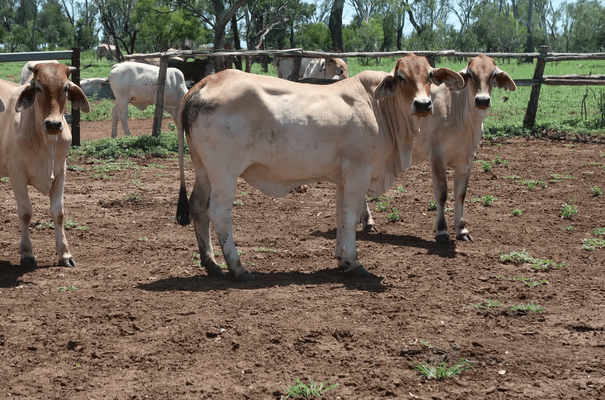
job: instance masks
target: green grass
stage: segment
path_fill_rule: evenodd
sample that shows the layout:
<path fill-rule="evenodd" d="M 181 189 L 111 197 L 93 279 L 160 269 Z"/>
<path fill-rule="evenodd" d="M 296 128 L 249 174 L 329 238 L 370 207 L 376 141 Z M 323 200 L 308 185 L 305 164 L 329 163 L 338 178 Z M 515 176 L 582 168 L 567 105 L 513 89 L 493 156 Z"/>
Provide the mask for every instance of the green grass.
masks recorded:
<path fill-rule="evenodd" d="M 598 196 L 602 194 L 602 189 L 598 187 L 592 187 L 591 190 L 591 194 L 592 192 L 593 196 Z"/>
<path fill-rule="evenodd" d="M 275 249 L 265 248 L 255 248 L 254 251 L 259 252 L 263 252 L 276 253 L 279 251 Z"/>
<path fill-rule="evenodd" d="M 63 226 L 67 229 L 72 229 L 82 231 L 86 231 L 90 230 L 90 228 L 79 222 L 77 222 L 68 218 L 64 221 L 63 222 Z"/>
<path fill-rule="evenodd" d="M 529 264 L 530 268 L 540 270 L 548 270 L 554 268 L 559 268 L 564 266 L 567 264 L 565 262 L 558 264 L 551 260 L 547 259 L 541 259 L 535 258 L 530 255 L 526 249 L 522 251 L 512 251 L 508 253 L 504 253 L 500 254 L 500 259 L 505 262 L 508 262 L 524 264 Z"/>
<path fill-rule="evenodd" d="M 599 238 L 586 238 L 582 240 L 582 248 L 586 250 L 594 250 L 598 248 L 605 248 L 605 239 Z"/>
<path fill-rule="evenodd" d="M 539 186 L 543 188 L 547 188 L 547 186 L 546 182 L 539 180 L 528 179 L 524 180 L 520 179 L 519 180 L 515 180 L 515 183 L 526 186 L 531 190 L 532 190 Z"/>
<path fill-rule="evenodd" d="M 115 139 L 111 138 L 107 138 L 95 140 L 82 141 L 81 145 L 70 149 L 69 156 L 70 161 L 83 157 L 93 157 L 103 159 L 113 159 L 123 157 L 142 157 L 146 156 L 159 157 L 173 157 L 178 155 L 178 138 L 175 132 L 163 132 L 157 137 L 150 135 L 145 135 L 125 137 Z"/>
<path fill-rule="evenodd" d="M 59 287 L 58 290 L 60 292 L 75 291 L 79 289 L 74 285 L 69 287 L 63 286 Z"/>
<path fill-rule="evenodd" d="M 319 397 L 338 386 L 338 383 L 333 384 L 329 385 L 328 381 L 321 383 L 317 383 L 310 379 L 308 383 L 303 382 L 303 381 L 296 377 L 295 378 L 295 382 L 291 385 L 285 390 L 285 395 L 280 397 L 283 399 L 288 399 L 307 398 L 307 399 Z"/>
<path fill-rule="evenodd" d="M 461 358 L 455 365 L 449 366 L 444 362 L 436 364 L 429 364 L 425 362 L 418 363 L 414 366 L 414 370 L 418 371 L 421 377 L 425 378 L 428 380 L 433 379 L 438 380 L 442 380 L 450 378 L 458 378 L 463 371 L 471 369 L 475 369 L 469 362 Z"/>
<path fill-rule="evenodd" d="M 477 310 L 481 309 L 496 308 L 506 308 L 506 311 L 513 311 L 511 312 L 520 311 L 529 311 L 533 312 L 542 313 L 546 311 L 541 307 L 535 304 L 536 303 L 513 305 L 507 307 L 501 302 L 497 300 L 493 300 L 489 299 L 487 302 L 469 305 L 469 307 L 476 308 Z"/>
<path fill-rule="evenodd" d="M 576 206 L 565 203 L 561 206 L 560 213 L 560 217 L 564 219 L 570 219 L 579 212 Z"/>
<path fill-rule="evenodd" d="M 514 216 L 520 216 L 524 213 L 523 212 L 522 210 L 517 208 L 517 209 L 512 210 L 510 213 Z"/>

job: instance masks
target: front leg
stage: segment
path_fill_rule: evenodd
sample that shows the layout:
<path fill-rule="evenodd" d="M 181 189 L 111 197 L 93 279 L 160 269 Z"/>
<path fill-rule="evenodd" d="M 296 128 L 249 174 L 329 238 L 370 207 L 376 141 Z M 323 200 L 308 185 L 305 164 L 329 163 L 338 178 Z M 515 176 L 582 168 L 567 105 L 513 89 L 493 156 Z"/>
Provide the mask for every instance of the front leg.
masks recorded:
<path fill-rule="evenodd" d="M 448 244 L 452 242 L 448 231 L 446 218 L 445 217 L 445 205 L 447 198 L 447 183 L 446 164 L 442 157 L 438 155 L 431 158 L 432 179 L 433 181 L 434 197 L 436 204 L 435 239 L 437 243 L 444 244 Z"/>
<path fill-rule="evenodd" d="M 20 223 L 21 238 L 20 243 L 20 265 L 24 267 L 31 268 L 37 267 L 37 262 L 32 251 L 32 245 L 29 227 L 33 211 L 31 202 L 28 195 L 27 186 L 27 178 L 24 173 L 16 176 L 10 176 L 10 181 L 17 203 L 18 211 L 18 215 Z"/>
<path fill-rule="evenodd" d="M 472 167 L 471 165 L 464 168 L 455 170 L 454 178 L 455 212 L 455 217 L 454 224 L 457 240 L 470 241 L 472 242 L 473 240 L 468 230 L 465 226 L 464 213 L 464 203 L 470 175 Z"/>
<path fill-rule="evenodd" d="M 65 173 L 65 166 L 53 183 L 49 194 L 50 200 L 50 209 L 55 231 L 56 247 L 56 251 L 59 257 L 58 266 L 75 267 L 76 263 L 69 251 L 68 245 L 63 224 L 64 213 L 63 204 Z"/>

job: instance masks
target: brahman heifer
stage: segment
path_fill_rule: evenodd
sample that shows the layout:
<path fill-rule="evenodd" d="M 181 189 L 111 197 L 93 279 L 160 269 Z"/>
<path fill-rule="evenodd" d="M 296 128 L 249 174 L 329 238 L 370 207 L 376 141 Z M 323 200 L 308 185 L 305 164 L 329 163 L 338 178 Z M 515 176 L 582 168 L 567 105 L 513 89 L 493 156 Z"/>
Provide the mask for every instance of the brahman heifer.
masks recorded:
<path fill-rule="evenodd" d="M 464 220 L 463 209 L 469 179 L 473 164 L 483 133 L 483 121 L 491 104 L 491 93 L 494 87 L 512 91 L 516 91 L 516 86 L 512 78 L 505 72 L 499 69 L 493 59 L 481 54 L 470 60 L 466 68 L 459 72 L 465 83 L 460 91 L 451 91 L 435 85 L 431 85 L 431 97 L 433 101 L 433 116 L 423 122 L 420 134 L 417 138 L 412 159 L 415 162 L 428 160 L 431 166 L 435 201 L 437 206 L 435 229 L 435 240 L 439 243 L 447 244 L 451 242 L 444 211 L 448 192 L 446 171 L 448 166 L 454 169 L 454 198 L 455 204 L 454 227 L 457 240 L 472 241 Z M 363 221 L 373 221 L 367 208 L 362 214 L 361 220 L 366 230 L 372 229 L 373 225 Z"/>
<path fill-rule="evenodd" d="M 310 78 L 334 80 L 345 79 L 349 77 L 348 67 L 345 61 L 340 58 L 318 58 L 312 60 L 305 70 L 302 79 Z"/>
<path fill-rule="evenodd" d="M 89 112 L 90 106 L 84 93 L 79 87 L 69 80 L 70 68 L 64 64 L 54 63 L 41 63 L 32 68 L 33 78 L 23 85 L 0 80 L 0 97 L 5 98 L 7 109 L 0 116 L 0 177 L 9 177 L 11 186 L 16 198 L 21 232 L 21 240 L 20 249 L 22 266 L 33 267 L 37 265 L 32 249 L 29 226 L 32 215 L 32 205 L 28 195 L 28 184 L 50 197 L 50 208 L 56 236 L 56 250 L 59 266 L 75 266 L 76 264 L 69 250 L 63 227 L 63 196 L 65 176 L 66 159 L 71 143 L 71 131 L 64 117 L 67 101 L 71 100 L 73 108 L 79 108 L 84 112 Z"/>
<path fill-rule="evenodd" d="M 56 60 L 43 60 L 39 61 L 30 61 L 26 62 L 24 66 L 22 68 L 20 76 L 20 84 L 22 85 L 26 83 L 31 77 L 33 74 L 32 75 L 32 70 L 34 66 L 40 63 L 58 63 L 58 61 Z"/>
<path fill-rule="evenodd" d="M 157 66 L 134 62 L 125 62 L 112 66 L 109 76 L 110 85 L 115 98 L 115 103 L 112 113 L 112 138 L 117 138 L 117 131 L 118 119 L 120 122 L 127 137 L 131 135 L 128 126 L 128 103 L 132 104 L 143 111 L 149 106 L 156 103 L 159 70 Z M 167 68 L 167 72 L 164 93 L 164 108 L 176 121 L 180 103 L 187 90 L 185 80 L 182 72 L 174 68 Z"/>
<path fill-rule="evenodd" d="M 178 118 L 181 183 L 177 219 L 184 226 L 193 218 L 202 263 L 210 276 L 224 276 L 214 257 L 210 236 L 210 220 L 214 227 L 230 272 L 238 281 L 252 280 L 252 275 L 242 265 L 234 244 L 231 214 L 238 176 L 269 196 L 284 196 L 292 189 L 301 185 L 319 181 L 329 181 L 336 184 L 336 211 L 337 233 L 335 252 L 339 267 L 356 274 L 369 274 L 358 261 L 355 243 L 355 229 L 365 203 L 366 192 L 378 196 L 386 192 L 400 173 L 409 167 L 415 140 L 422 118 L 432 114 L 432 102 L 429 96 L 430 82 L 455 87 L 463 85 L 462 77 L 454 71 L 444 68 L 432 69 L 426 58 L 410 54 L 398 60 L 393 73 L 365 71 L 351 78 L 323 86 L 296 83 L 265 76 L 248 74 L 235 70 L 226 70 L 206 78 L 193 87 L 182 100 Z M 183 152 L 185 133 L 196 175 L 194 190 L 188 203 L 185 184 Z"/>
<path fill-rule="evenodd" d="M 96 99 L 115 99 L 109 82 L 109 78 L 87 78 L 85 79 L 81 79 L 80 86 L 88 98 L 89 97 L 96 97 Z"/>

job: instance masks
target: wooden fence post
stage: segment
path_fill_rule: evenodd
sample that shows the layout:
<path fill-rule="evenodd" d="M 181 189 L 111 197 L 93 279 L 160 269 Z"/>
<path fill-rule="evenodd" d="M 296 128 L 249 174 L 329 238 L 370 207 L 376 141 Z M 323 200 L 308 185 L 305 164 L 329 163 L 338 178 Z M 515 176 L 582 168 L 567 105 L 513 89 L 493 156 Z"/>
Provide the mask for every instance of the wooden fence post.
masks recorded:
<path fill-rule="evenodd" d="M 72 137 L 72 146 L 79 146 L 81 141 L 80 126 L 80 109 L 72 109 L 71 127 Z M 76 68 L 71 74 L 71 79 L 76 85 L 80 86 L 80 47 L 76 47 L 72 49 L 72 54 L 71 65 Z"/>
<path fill-rule="evenodd" d="M 524 127 L 530 129 L 534 127 L 538 106 L 539 96 L 541 88 L 548 50 L 548 46 L 541 46 L 539 52 L 533 77 L 533 83 L 530 97 L 523 123 Z"/>
<path fill-rule="evenodd" d="M 157 93 L 154 117 L 153 121 L 153 125 L 152 136 L 158 137 L 161 131 L 161 127 L 162 123 L 164 107 L 164 96 L 168 63 L 168 57 L 166 54 L 162 54 L 160 61 L 159 74 L 157 84 Z"/>
<path fill-rule="evenodd" d="M 302 57 L 296 56 L 298 57 L 294 57 L 293 69 L 292 76 L 292 81 L 297 82 L 298 80 L 299 72 L 301 67 L 301 63 Z"/>

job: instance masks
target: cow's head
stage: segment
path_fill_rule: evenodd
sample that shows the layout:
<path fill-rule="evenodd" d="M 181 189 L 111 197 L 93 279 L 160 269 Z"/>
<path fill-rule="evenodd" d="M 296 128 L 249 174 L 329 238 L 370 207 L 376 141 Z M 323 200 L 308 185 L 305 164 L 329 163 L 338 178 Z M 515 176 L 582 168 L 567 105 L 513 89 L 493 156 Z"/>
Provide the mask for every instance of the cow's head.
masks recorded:
<path fill-rule="evenodd" d="M 343 59 L 339 58 L 327 58 L 323 64 L 322 62 L 322 72 L 325 71 L 325 75 L 329 77 L 333 77 L 333 79 L 345 79 L 349 77 L 349 73 L 347 64 Z"/>
<path fill-rule="evenodd" d="M 430 95 L 430 84 L 440 85 L 444 84 L 454 91 L 463 86 L 464 82 L 463 78 L 456 72 L 447 68 L 432 68 L 425 57 L 410 53 L 396 61 L 396 65 L 391 74 L 384 78 L 375 90 L 374 97 L 377 100 L 395 95 L 396 94 L 403 100 L 404 104 L 410 104 L 410 109 L 411 115 L 421 118 L 432 114 L 432 101 Z"/>
<path fill-rule="evenodd" d="M 466 68 L 459 72 L 464 79 L 464 87 L 467 87 L 470 92 L 470 97 L 474 99 L 474 104 L 477 109 L 481 110 L 485 110 L 491 107 L 491 93 L 494 86 L 503 89 L 512 91 L 516 91 L 516 85 L 513 80 L 508 74 L 497 67 L 494 59 L 483 54 L 480 54 L 470 60 Z"/>
<path fill-rule="evenodd" d="M 70 68 L 64 64 L 56 63 L 40 63 L 31 68 L 34 77 L 23 86 L 15 107 L 17 113 L 33 106 L 35 107 L 36 117 L 41 122 L 41 126 L 44 131 L 51 135 L 59 134 L 62 130 L 62 122 L 66 104 L 69 99 L 72 103 L 72 108 L 79 108 L 87 114 L 90 110 L 90 106 L 85 94 L 79 87 L 69 80 Z"/>

